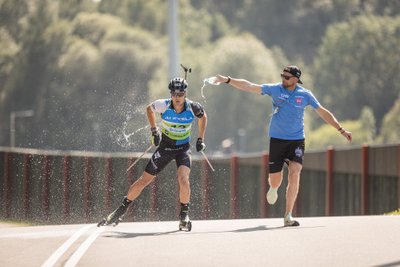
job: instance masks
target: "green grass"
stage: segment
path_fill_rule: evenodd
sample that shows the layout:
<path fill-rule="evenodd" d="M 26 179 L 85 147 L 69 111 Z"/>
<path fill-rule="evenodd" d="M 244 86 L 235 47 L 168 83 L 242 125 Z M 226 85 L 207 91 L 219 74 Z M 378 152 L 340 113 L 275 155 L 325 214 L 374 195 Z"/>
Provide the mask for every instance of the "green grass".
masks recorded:
<path fill-rule="evenodd" d="M 385 215 L 400 215 L 400 208 L 396 210 L 388 213 L 383 214 Z"/>

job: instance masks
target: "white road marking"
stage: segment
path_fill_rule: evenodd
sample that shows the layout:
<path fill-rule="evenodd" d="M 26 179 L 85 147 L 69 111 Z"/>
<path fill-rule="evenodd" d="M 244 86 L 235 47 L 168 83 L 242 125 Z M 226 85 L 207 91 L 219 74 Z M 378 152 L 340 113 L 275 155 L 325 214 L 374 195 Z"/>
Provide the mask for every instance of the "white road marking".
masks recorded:
<path fill-rule="evenodd" d="M 74 253 L 69 259 L 64 266 L 65 267 L 75 267 L 76 265 L 87 250 L 90 246 L 100 234 L 102 232 L 105 230 L 105 227 L 98 227 L 95 232 L 90 235 L 81 245 Z"/>
<path fill-rule="evenodd" d="M 82 228 L 74 234 L 62 245 L 52 254 L 42 266 L 43 267 L 52 267 L 57 261 L 67 250 L 79 237 L 89 230 L 93 225 L 88 225 Z"/>
<path fill-rule="evenodd" d="M 58 237 L 69 236 L 73 234 L 76 230 L 71 229 L 69 230 L 58 230 L 54 231 L 54 230 L 50 231 L 34 230 L 37 232 L 13 233 L 0 234 L 0 239 L 18 239 L 16 238 L 23 239 L 36 239 L 49 238 Z"/>

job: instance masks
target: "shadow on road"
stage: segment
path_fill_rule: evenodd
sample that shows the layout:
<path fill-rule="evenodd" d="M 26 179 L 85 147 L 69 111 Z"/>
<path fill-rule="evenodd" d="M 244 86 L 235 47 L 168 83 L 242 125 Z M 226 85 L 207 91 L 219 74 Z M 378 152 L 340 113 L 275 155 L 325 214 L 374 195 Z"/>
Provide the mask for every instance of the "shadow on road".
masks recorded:
<path fill-rule="evenodd" d="M 299 230 L 307 228 L 316 228 L 323 227 L 325 226 L 321 226 L 303 227 L 289 227 L 281 226 L 269 227 L 265 225 L 260 225 L 260 226 L 248 228 L 239 229 L 235 230 L 225 231 L 219 231 L 201 232 L 202 233 L 230 233 L 228 232 L 235 233 L 253 232 L 258 231 L 264 231 L 269 230 L 267 231 L 276 230 Z"/>
<path fill-rule="evenodd" d="M 378 265 L 372 266 L 375 267 L 391 267 L 400 266 L 400 261 L 394 261 L 396 262 L 385 263 L 387 264 Z"/>
<path fill-rule="evenodd" d="M 201 234 L 208 234 L 229 233 L 241 233 L 261 231 L 282 230 L 299 230 L 307 228 L 314 228 L 325 227 L 323 226 L 301 227 L 287 227 L 283 226 L 269 227 L 264 225 L 260 225 L 260 226 L 248 228 L 236 229 L 237 230 L 215 231 L 199 232 L 193 231 L 189 233 L 198 235 Z M 116 231 L 107 233 L 103 233 L 102 237 L 119 238 L 130 238 L 141 237 L 156 236 L 167 235 L 181 232 L 188 233 L 184 231 L 174 230 L 175 231 L 157 232 L 144 233 L 126 232 L 122 232 Z"/>
<path fill-rule="evenodd" d="M 175 230 L 173 231 L 163 232 L 145 233 L 121 232 L 117 232 L 117 231 L 110 233 L 106 233 L 102 235 L 103 237 L 122 238 L 133 238 L 138 237 L 155 236 L 166 235 L 178 232 L 180 232 L 179 230 Z"/>

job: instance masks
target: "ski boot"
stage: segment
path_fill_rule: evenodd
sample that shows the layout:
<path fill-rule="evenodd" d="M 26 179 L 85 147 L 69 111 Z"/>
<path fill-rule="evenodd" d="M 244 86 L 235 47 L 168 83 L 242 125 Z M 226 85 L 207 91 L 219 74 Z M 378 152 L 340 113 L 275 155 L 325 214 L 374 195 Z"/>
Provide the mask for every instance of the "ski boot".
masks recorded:
<path fill-rule="evenodd" d="M 181 204 L 180 220 L 179 225 L 179 230 L 181 231 L 185 231 L 190 232 L 192 227 L 192 224 L 189 218 L 188 212 L 189 204 Z"/>
<path fill-rule="evenodd" d="M 122 205 L 115 210 L 105 218 L 102 219 L 97 225 L 97 227 L 111 225 L 115 227 L 116 226 L 122 221 L 123 216 L 128 208 L 129 205 L 132 201 L 129 200 L 125 197 L 123 201 Z"/>

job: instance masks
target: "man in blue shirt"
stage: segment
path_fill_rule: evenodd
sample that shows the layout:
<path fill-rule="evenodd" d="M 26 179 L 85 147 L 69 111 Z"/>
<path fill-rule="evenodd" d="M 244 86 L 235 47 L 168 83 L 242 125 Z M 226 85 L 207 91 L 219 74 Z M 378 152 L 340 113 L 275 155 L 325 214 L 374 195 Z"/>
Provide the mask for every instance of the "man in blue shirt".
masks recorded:
<path fill-rule="evenodd" d="M 226 83 L 231 85 L 235 88 L 244 91 L 264 95 L 268 95 L 272 98 L 273 107 L 272 114 L 269 126 L 270 146 L 269 157 L 269 183 L 270 187 L 267 194 L 267 200 L 270 205 L 274 204 L 277 200 L 278 196 L 277 191 L 283 179 L 283 167 L 284 163 L 288 163 L 288 185 L 286 193 L 286 209 L 284 219 L 284 226 L 300 226 L 299 222 L 293 219 L 292 212 L 298 194 L 300 175 L 304 158 L 305 144 L 304 119 L 304 111 L 306 106 L 310 105 L 326 123 L 330 124 L 340 132 L 348 141 L 352 141 L 352 134 L 343 128 L 332 113 L 321 105 L 315 97 L 310 91 L 299 85 L 302 84 L 301 78 L 301 70 L 296 66 L 286 66 L 281 74 L 282 82 L 273 84 L 256 84 L 243 79 L 233 78 L 229 76 L 217 75 L 216 83 Z"/>

